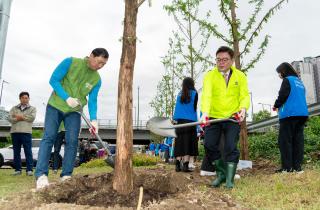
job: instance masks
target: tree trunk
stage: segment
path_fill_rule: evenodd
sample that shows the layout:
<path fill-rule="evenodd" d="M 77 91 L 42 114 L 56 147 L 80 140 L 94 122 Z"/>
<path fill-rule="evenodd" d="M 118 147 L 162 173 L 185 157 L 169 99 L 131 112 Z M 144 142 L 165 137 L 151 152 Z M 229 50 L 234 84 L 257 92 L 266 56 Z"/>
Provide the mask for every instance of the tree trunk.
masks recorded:
<path fill-rule="evenodd" d="M 192 29 L 192 24 L 191 15 L 188 15 L 188 25 L 187 29 L 188 33 L 189 44 L 188 49 L 189 47 L 190 59 L 190 76 L 193 80 L 194 78 L 194 61 L 193 50 L 192 52 L 193 48 L 193 44 Z M 190 3 L 188 0 L 188 9 L 189 11 L 189 7 Z"/>
<path fill-rule="evenodd" d="M 235 65 L 237 69 L 241 69 L 240 55 L 239 44 L 238 30 L 238 26 L 235 8 L 236 10 L 235 0 L 232 0 L 230 5 L 231 11 L 232 25 L 233 45 L 235 56 Z M 247 129 L 246 122 L 246 117 L 242 123 L 241 122 L 240 139 L 240 159 L 244 160 L 248 160 L 249 159 L 248 148 Z"/>
<path fill-rule="evenodd" d="M 116 156 L 113 185 L 113 189 L 122 194 L 129 194 L 133 189 L 133 178 L 132 155 L 133 136 L 132 121 L 132 89 L 134 66 L 136 55 L 136 25 L 138 8 L 137 7 L 137 0 L 125 0 L 125 14 L 124 23 L 123 42 L 119 76 L 118 91 L 117 127 L 117 133 Z"/>

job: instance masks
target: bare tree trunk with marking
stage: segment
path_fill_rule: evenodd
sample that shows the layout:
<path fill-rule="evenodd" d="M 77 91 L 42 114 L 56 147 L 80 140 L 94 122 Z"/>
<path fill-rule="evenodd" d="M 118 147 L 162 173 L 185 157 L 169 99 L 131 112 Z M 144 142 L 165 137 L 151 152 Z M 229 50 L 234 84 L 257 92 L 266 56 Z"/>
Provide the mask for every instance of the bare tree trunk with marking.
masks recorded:
<path fill-rule="evenodd" d="M 113 186 L 114 190 L 121 194 L 129 194 L 133 189 L 133 177 L 132 154 L 133 137 L 132 118 L 132 92 L 133 76 L 136 53 L 136 27 L 138 7 L 138 0 L 125 0 L 125 11 L 123 39 L 122 53 L 120 67 L 118 89 L 118 99 L 117 122 L 117 134 L 116 157 Z"/>

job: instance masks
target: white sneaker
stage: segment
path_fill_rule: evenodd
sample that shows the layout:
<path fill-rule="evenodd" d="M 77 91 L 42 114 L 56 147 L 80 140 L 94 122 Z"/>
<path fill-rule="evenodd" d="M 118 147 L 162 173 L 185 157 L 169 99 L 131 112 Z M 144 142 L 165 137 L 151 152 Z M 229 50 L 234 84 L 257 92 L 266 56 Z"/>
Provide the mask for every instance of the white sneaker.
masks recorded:
<path fill-rule="evenodd" d="M 194 164 L 190 163 L 189 162 L 189 166 L 188 164 L 189 169 L 194 170 L 196 167 Z"/>
<path fill-rule="evenodd" d="M 33 171 L 27 171 L 26 174 L 28 176 L 33 176 Z"/>
<path fill-rule="evenodd" d="M 48 178 L 46 175 L 41 175 L 43 176 L 38 177 L 36 183 L 36 189 L 38 190 L 43 188 L 49 185 Z"/>
<path fill-rule="evenodd" d="M 216 172 L 213 172 L 201 170 L 200 172 L 200 176 L 215 176 L 216 174 Z"/>
<path fill-rule="evenodd" d="M 71 176 L 64 176 L 60 178 L 60 180 L 61 182 L 71 179 Z"/>
<path fill-rule="evenodd" d="M 238 174 L 235 174 L 234 179 L 240 179 L 242 177 Z"/>

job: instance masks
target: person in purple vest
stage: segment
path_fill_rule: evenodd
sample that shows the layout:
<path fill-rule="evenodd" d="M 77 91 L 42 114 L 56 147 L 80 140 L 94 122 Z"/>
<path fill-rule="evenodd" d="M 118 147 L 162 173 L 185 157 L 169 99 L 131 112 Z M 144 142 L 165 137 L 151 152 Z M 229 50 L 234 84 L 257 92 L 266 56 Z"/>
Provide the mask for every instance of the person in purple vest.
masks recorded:
<path fill-rule="evenodd" d="M 274 104 L 274 108 L 278 113 L 280 126 L 278 140 L 281 157 L 281 168 L 275 172 L 291 172 L 295 171 L 299 173 L 303 173 L 302 167 L 304 147 L 304 127 L 305 123 L 308 118 L 308 108 L 307 106 L 305 88 L 302 81 L 299 78 L 297 73 L 290 64 L 285 62 L 279 65 L 276 70 L 279 76 L 282 80 L 282 82 L 278 97 Z"/>
<path fill-rule="evenodd" d="M 188 123 L 197 121 L 197 109 L 198 95 L 196 89 L 195 91 L 194 82 L 192 78 L 186 77 L 183 81 L 182 85 L 182 89 L 178 95 L 176 100 L 176 104 L 174 113 L 173 120 L 177 121 L 178 124 Z M 196 139 L 197 137 L 197 133 L 196 126 L 189 126 L 191 127 L 180 128 L 176 130 L 177 136 L 175 140 L 174 155 L 176 158 L 176 171 L 191 172 L 189 169 L 189 160 L 190 156 L 198 156 L 197 143 Z"/>

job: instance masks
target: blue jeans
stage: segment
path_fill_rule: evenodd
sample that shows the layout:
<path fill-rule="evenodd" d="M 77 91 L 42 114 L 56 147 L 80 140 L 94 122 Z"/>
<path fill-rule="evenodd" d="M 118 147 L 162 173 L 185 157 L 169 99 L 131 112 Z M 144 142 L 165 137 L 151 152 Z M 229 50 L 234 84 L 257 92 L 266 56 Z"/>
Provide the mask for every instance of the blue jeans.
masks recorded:
<path fill-rule="evenodd" d="M 32 171 L 33 167 L 32 145 L 32 135 L 28 133 L 13 133 L 11 134 L 13 145 L 14 159 L 14 163 L 15 171 L 21 171 L 21 146 L 23 145 L 25 155 L 26 159 L 26 163 L 27 171 Z"/>
<path fill-rule="evenodd" d="M 54 148 L 53 161 L 53 170 L 58 170 L 59 166 L 60 154 L 61 147 L 65 138 L 65 131 L 62 131 L 58 133 L 57 136 L 56 140 L 54 144 Z"/>
<path fill-rule="evenodd" d="M 64 113 L 57 109 L 47 104 L 45 119 L 45 128 L 43 138 L 40 143 L 37 166 L 36 167 L 35 176 L 39 177 L 43 175 L 48 175 L 49 162 L 51 154 L 52 148 L 56 140 L 58 132 L 59 127 L 62 121 L 64 121 L 65 130 L 65 139 L 66 141 L 63 161 L 62 166 L 62 171 L 60 176 L 69 176 L 73 173 L 74 164 L 77 152 L 78 142 L 78 138 L 80 130 L 81 120 L 81 115 L 76 112 Z"/>

